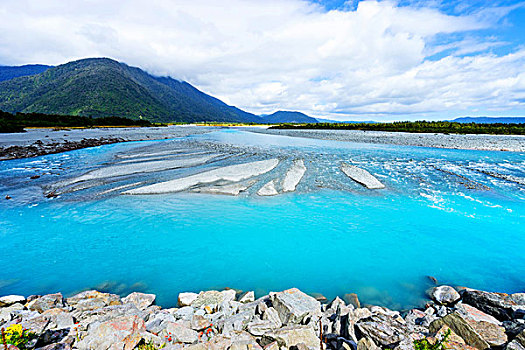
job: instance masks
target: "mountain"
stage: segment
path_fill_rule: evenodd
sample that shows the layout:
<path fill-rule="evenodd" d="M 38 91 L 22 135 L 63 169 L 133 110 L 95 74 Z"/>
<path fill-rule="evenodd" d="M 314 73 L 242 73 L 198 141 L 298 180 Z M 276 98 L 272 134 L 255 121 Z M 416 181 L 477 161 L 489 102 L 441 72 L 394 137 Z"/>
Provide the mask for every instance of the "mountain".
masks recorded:
<path fill-rule="evenodd" d="M 278 111 L 273 114 L 262 116 L 263 122 L 266 123 L 318 123 L 317 119 L 310 117 L 304 113 L 292 111 Z"/>
<path fill-rule="evenodd" d="M 520 124 L 521 123 L 525 123 L 525 117 L 461 117 L 453 120 L 452 119 L 453 122 L 466 123 L 516 123 Z"/>
<path fill-rule="evenodd" d="M 226 104 L 219 100 L 200 91 L 188 83 L 167 77 L 155 77 L 140 69 L 106 58 L 91 58 L 75 61 L 54 67 L 36 75 L 15 78 L 0 83 L 0 109 L 12 113 L 16 112 L 92 116 L 97 117 L 116 116 L 137 119 L 145 119 L 157 122 L 194 122 L 205 121 L 228 122 L 262 122 L 261 118 Z"/>
<path fill-rule="evenodd" d="M 25 65 L 23 66 L 0 66 L 0 82 L 23 76 L 28 76 L 38 74 L 48 70 L 52 66 L 40 65 Z"/>

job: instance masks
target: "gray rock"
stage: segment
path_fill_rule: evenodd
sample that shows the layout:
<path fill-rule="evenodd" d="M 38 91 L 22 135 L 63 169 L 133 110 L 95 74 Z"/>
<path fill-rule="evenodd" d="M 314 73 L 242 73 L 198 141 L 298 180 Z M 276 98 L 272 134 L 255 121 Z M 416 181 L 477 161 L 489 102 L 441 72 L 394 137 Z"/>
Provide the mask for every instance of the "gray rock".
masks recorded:
<path fill-rule="evenodd" d="M 161 311 L 150 316 L 147 321 L 145 325 L 147 331 L 152 333 L 159 334 L 162 330 L 166 328 L 167 324 L 166 322 L 177 322 L 174 316 L 168 312 L 163 312 Z"/>
<path fill-rule="evenodd" d="M 509 320 L 513 319 L 515 312 L 520 309 L 525 309 L 525 293 L 506 294 L 502 293 L 494 293 L 470 289 L 465 289 L 460 292 L 464 303 L 471 305 L 484 312 L 495 317 L 496 318 L 501 321 Z"/>
<path fill-rule="evenodd" d="M 55 308 L 59 308 L 64 306 L 63 302 L 63 298 L 61 293 L 54 294 L 50 294 L 39 297 L 27 303 L 27 308 L 32 311 L 36 311 L 41 313 L 46 310 Z"/>
<path fill-rule="evenodd" d="M 321 313 L 321 305 L 318 301 L 297 289 L 297 287 L 278 293 L 271 293 L 272 306 L 276 309 L 283 324 L 299 324 L 306 320 L 306 318 L 319 317 Z"/>
<path fill-rule="evenodd" d="M 368 318 L 361 320 L 356 324 L 361 334 L 371 339 L 375 342 L 386 347 L 391 347 L 399 342 L 407 336 L 408 332 L 407 326 L 396 319 L 390 316 L 382 314 L 375 314 Z"/>
<path fill-rule="evenodd" d="M 166 328 L 161 332 L 160 336 L 171 336 L 174 342 L 180 342 L 190 344 L 198 342 L 198 333 L 195 331 L 187 327 L 180 323 L 174 322 L 166 322 Z"/>
<path fill-rule="evenodd" d="M 86 311 L 99 309 L 108 306 L 116 305 L 120 305 L 121 301 L 119 296 L 115 294 L 106 293 L 102 293 L 95 290 L 89 290 L 77 294 L 72 297 L 66 299 L 66 303 L 75 309 L 80 313 Z"/>
<path fill-rule="evenodd" d="M 155 302 L 156 296 L 153 294 L 147 294 L 135 292 L 133 292 L 126 297 L 122 299 L 123 304 L 124 303 L 131 303 L 135 305 L 139 310 L 144 310 L 150 306 Z"/>
<path fill-rule="evenodd" d="M 253 319 L 254 315 L 250 310 L 246 310 L 227 318 L 222 321 L 222 325 L 220 327 L 224 336 L 230 336 L 233 331 L 241 331 L 246 329 L 248 325 Z"/>
<path fill-rule="evenodd" d="M 370 338 L 364 337 L 362 338 L 361 338 L 357 344 L 357 350 L 381 350 Z"/>
<path fill-rule="evenodd" d="M 253 291 L 249 291 L 245 293 L 239 298 L 239 302 L 244 303 L 249 303 L 255 301 L 255 295 Z"/>
<path fill-rule="evenodd" d="M 0 297 L 0 308 L 6 307 L 12 305 L 16 303 L 20 303 L 23 304 L 26 300 L 27 299 L 23 296 L 17 295 L 6 295 L 8 296 L 4 296 Z"/>
<path fill-rule="evenodd" d="M 274 328 L 279 328 L 283 325 L 278 312 L 277 311 L 277 310 L 272 307 L 268 307 L 264 312 L 261 319 L 269 321 L 274 325 Z"/>
<path fill-rule="evenodd" d="M 180 293 L 178 296 L 178 304 L 180 307 L 189 306 L 197 299 L 198 295 L 199 294 L 188 292 L 184 292 L 186 293 Z"/>
<path fill-rule="evenodd" d="M 173 313 L 173 316 L 178 320 L 186 320 L 191 321 L 192 317 L 193 318 L 195 311 L 196 310 L 189 306 L 185 306 L 177 310 Z"/>
<path fill-rule="evenodd" d="M 0 324 L 3 322 L 7 322 L 11 320 L 12 320 L 12 313 L 16 311 L 19 311 L 24 309 L 24 305 L 17 303 L 16 303 L 6 307 L 4 307 L 0 309 Z"/>
<path fill-rule="evenodd" d="M 459 293 L 451 286 L 444 285 L 442 286 L 435 287 L 430 291 L 430 296 L 433 300 L 439 304 L 444 305 L 452 305 L 458 301 L 459 301 L 461 297 Z"/>
<path fill-rule="evenodd" d="M 195 300 L 190 304 L 194 308 L 198 308 L 206 306 L 212 307 L 210 308 L 215 309 L 225 300 L 225 295 L 221 292 L 211 290 L 213 291 L 208 291 L 200 292 Z"/>
<path fill-rule="evenodd" d="M 263 336 L 262 342 L 266 344 L 270 344 L 271 342 L 276 341 L 280 347 L 284 347 L 286 350 L 301 343 L 305 345 L 310 349 L 320 349 L 320 340 L 317 336 L 315 331 L 312 327 L 304 326 L 294 325 L 279 329 L 274 332 L 268 333 Z"/>
<path fill-rule="evenodd" d="M 81 350 L 88 350 L 95 349 L 99 350 L 114 349 L 134 349 L 142 338 L 142 333 L 145 332 L 145 325 L 143 320 L 136 316 L 122 316 L 102 323 L 97 322 L 90 326 L 85 337 L 76 343 L 75 347 Z"/>
<path fill-rule="evenodd" d="M 476 348 L 480 350 L 488 349 L 490 346 L 476 330 L 472 326 L 469 322 L 468 322 L 461 316 L 457 313 L 453 313 L 441 318 L 436 320 L 429 325 L 429 330 L 434 333 L 440 330 L 443 326 L 447 326 L 456 334 L 464 340 L 466 344 Z"/>

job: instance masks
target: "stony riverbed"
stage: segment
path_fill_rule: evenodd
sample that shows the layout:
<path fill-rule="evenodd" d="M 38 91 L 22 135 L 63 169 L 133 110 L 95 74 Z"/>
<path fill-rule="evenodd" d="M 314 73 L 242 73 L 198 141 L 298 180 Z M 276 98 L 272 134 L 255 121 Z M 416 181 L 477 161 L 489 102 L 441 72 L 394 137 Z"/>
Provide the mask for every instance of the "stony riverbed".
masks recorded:
<path fill-rule="evenodd" d="M 205 291 L 198 293 L 179 293 L 178 307 L 165 309 L 155 304 L 156 295 L 135 292 L 123 298 L 117 295 L 90 290 L 66 298 L 60 293 L 44 295 L 21 296 L 13 295 L 0 297 L 0 328 L 9 329 L 18 324 L 34 334 L 27 347 L 42 350 L 73 349 L 240 349 L 399 349 L 415 349 L 415 343 L 427 342 L 434 344 L 446 337 L 444 344 L 447 349 L 498 349 L 525 350 L 525 293 L 508 294 L 492 293 L 465 288 L 456 289 L 449 286 L 438 286 L 429 290 L 429 299 L 424 308 L 398 311 L 371 305 L 361 305 L 356 294 L 347 294 L 343 300 L 338 297 L 329 301 L 321 295 L 310 296 L 295 288 L 262 296 L 256 299 L 254 292 L 242 292 L 231 289 L 220 291 Z"/>

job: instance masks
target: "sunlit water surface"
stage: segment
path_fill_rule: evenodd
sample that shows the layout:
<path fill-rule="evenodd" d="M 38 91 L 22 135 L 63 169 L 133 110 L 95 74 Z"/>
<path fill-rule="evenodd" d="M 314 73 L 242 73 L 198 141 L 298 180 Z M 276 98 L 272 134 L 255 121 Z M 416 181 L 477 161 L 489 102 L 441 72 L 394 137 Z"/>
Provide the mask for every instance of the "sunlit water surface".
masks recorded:
<path fill-rule="evenodd" d="M 156 293 L 159 305 L 175 305 L 178 292 L 230 287 L 262 293 L 296 287 L 311 293 L 321 293 L 329 298 L 354 292 L 366 303 L 379 304 L 399 309 L 421 304 L 431 283 L 427 276 L 434 276 L 439 282 L 489 290 L 512 292 L 525 291 L 525 193 L 523 185 L 479 172 L 488 169 L 515 180 L 524 178 L 525 155 L 520 153 L 468 151 L 362 144 L 283 137 L 226 130 L 179 140 L 117 144 L 30 159 L 0 162 L 0 195 L 10 194 L 13 198 L 0 204 L 0 294 L 31 294 L 61 291 L 67 294 L 91 287 L 124 294 L 134 290 Z M 235 197 L 186 193 L 144 196 L 104 196 L 73 194 L 51 199 L 42 196 L 42 186 L 102 165 L 138 147 L 151 149 L 189 140 L 238 148 L 251 147 L 284 158 L 291 154 L 304 158 L 308 171 L 296 193 L 262 198 L 251 193 Z M 338 171 L 339 161 L 351 161 L 377 175 L 387 186 L 385 190 L 366 191 Z M 30 180 L 30 175 L 44 174 L 40 179 Z"/>

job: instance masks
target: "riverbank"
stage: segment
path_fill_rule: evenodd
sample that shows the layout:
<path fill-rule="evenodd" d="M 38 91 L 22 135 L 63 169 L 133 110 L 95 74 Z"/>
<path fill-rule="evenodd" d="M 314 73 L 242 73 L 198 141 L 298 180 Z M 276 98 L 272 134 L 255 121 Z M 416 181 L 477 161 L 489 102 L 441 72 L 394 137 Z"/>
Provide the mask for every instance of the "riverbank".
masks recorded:
<path fill-rule="evenodd" d="M 525 293 L 507 294 L 485 292 L 466 288 L 455 289 L 449 286 L 439 286 L 429 290 L 429 299 L 424 308 L 399 311 L 371 305 L 361 305 L 356 294 L 347 294 L 344 301 L 338 297 L 328 302 L 322 295 L 310 296 L 295 288 L 255 298 L 254 292 L 244 292 L 229 290 L 178 294 L 178 308 L 165 309 L 155 304 L 155 295 L 134 292 L 123 298 L 115 294 L 87 291 L 66 298 L 60 293 L 37 296 L 0 296 L 0 327 L 8 332 L 8 339 L 16 339 L 11 335 L 22 328 L 30 331 L 25 348 L 46 349 L 221 349 L 370 349 L 392 348 L 397 350 L 431 348 L 422 346 L 443 342 L 447 349 L 487 349 L 491 348 L 521 350 L 525 348 Z"/>
<path fill-rule="evenodd" d="M 0 134 L 0 160 L 15 159 L 33 157 L 48 154 L 58 153 L 119 142 L 153 140 L 169 139 L 210 132 L 213 128 L 191 126 L 191 124 L 186 126 L 154 127 L 143 127 L 87 128 L 83 129 L 75 128 L 67 129 L 69 128 L 54 129 L 46 128 L 32 128 L 23 133 L 16 133 Z"/>
<path fill-rule="evenodd" d="M 287 129 L 254 129 L 249 130 L 255 132 L 276 135 L 317 139 L 326 140 L 345 141 L 363 143 L 400 145 L 405 146 L 413 146 L 456 149 L 499 151 L 525 152 L 525 136 L 517 135 L 491 135 L 471 134 L 467 135 L 461 134 L 416 133 L 354 130 L 327 130 Z"/>

